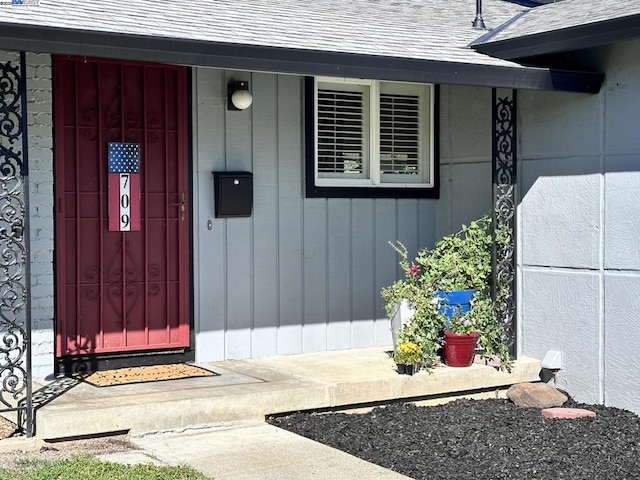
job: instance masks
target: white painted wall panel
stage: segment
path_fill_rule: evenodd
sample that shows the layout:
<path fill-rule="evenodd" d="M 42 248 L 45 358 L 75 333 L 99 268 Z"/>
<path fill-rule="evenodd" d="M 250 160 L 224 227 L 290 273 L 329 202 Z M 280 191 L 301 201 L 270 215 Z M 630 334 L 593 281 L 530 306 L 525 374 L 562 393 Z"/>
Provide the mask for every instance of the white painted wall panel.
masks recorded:
<path fill-rule="evenodd" d="M 408 249 L 411 252 L 415 253 L 421 246 L 419 243 L 418 212 L 418 200 L 412 199 L 398 199 L 396 205 L 397 209 L 396 213 L 397 229 L 397 240 L 401 241 Z"/>
<path fill-rule="evenodd" d="M 640 216 L 640 149 L 636 155 L 610 156 L 606 158 L 604 218 L 605 226 L 605 252 L 604 265 L 606 269 L 634 270 L 640 272 L 640 224 L 638 220 Z"/>
<path fill-rule="evenodd" d="M 198 69 L 193 72 L 193 90 L 198 93 L 193 98 L 193 108 L 201 118 L 206 118 L 208 122 L 195 122 L 194 127 L 193 149 L 194 155 L 193 207 L 194 257 L 194 312 L 195 328 L 198 333 L 195 347 L 199 357 L 206 361 L 222 357 L 225 353 L 225 332 L 227 315 L 226 304 L 226 263 L 225 259 L 226 237 L 226 225 L 222 222 L 214 221 L 214 197 L 212 171 L 225 171 L 225 143 L 223 98 L 220 93 L 225 87 L 225 78 L 222 71 L 210 69 Z M 207 227 L 208 220 L 214 225 L 210 231 Z"/>
<path fill-rule="evenodd" d="M 601 134 L 599 108 L 599 99 L 597 95 L 591 95 L 536 91 L 521 91 L 518 98 L 519 120 L 523 127 L 519 132 L 521 149 L 519 158 L 530 159 L 540 159 L 545 158 L 558 159 L 583 155 L 592 156 L 601 149 Z"/>
<path fill-rule="evenodd" d="M 436 237 L 440 238 L 453 232 L 452 219 L 452 211 L 458 204 L 454 205 L 452 193 L 453 178 L 452 177 L 452 166 L 449 164 L 442 164 L 440 168 L 440 179 L 441 183 L 440 192 L 440 197 L 437 203 L 436 230 Z M 458 207 L 460 210 L 462 207 Z"/>
<path fill-rule="evenodd" d="M 431 248 L 435 244 L 437 237 L 436 229 L 434 227 L 437 221 L 437 202 L 418 202 L 418 246 Z"/>
<path fill-rule="evenodd" d="M 277 76 L 263 74 L 253 74 L 251 83 L 254 100 L 251 109 L 252 116 L 264 119 L 260 122 L 254 122 L 252 130 L 253 150 L 253 172 L 254 198 L 252 238 L 253 245 L 259 245 L 259 249 L 253 248 L 253 276 L 264 280 L 253 283 L 253 327 L 250 356 L 268 356 L 277 354 L 277 335 L 274 326 L 278 324 L 279 308 L 278 256 L 274 254 L 265 255 L 260 252 L 277 252 L 278 240 L 278 233 L 274 227 L 278 221 L 278 192 L 273 187 L 277 182 L 279 172 L 277 159 L 278 145 L 277 130 L 273 128 L 277 121 L 277 105 L 278 99 Z"/>
<path fill-rule="evenodd" d="M 328 346 L 330 350 L 344 349 L 349 348 L 351 340 L 352 302 L 352 267 L 351 260 L 352 256 L 351 229 L 352 222 L 350 203 L 351 199 L 329 199 L 328 204 L 328 211 L 327 234 L 329 250 L 328 255 L 328 306 L 329 312 L 328 335 Z"/>
<path fill-rule="evenodd" d="M 491 213 L 492 199 L 492 175 L 490 161 L 481 163 L 455 164 L 451 166 L 452 175 L 451 190 L 451 225 L 452 231 L 459 231 L 462 224 L 467 224 L 471 221 Z"/>
<path fill-rule="evenodd" d="M 374 199 L 353 199 L 351 203 L 351 221 L 352 225 L 351 244 L 351 286 L 352 298 L 351 305 L 352 311 L 351 346 L 356 348 L 375 345 L 374 312 L 375 299 L 379 297 L 378 290 L 376 292 L 373 262 L 370 260 L 374 257 L 374 238 L 372 234 L 374 222 Z"/>
<path fill-rule="evenodd" d="M 637 129 L 640 106 L 640 40 L 600 49 L 596 53 L 607 76 L 606 82 L 598 96 L 534 92 L 520 92 L 521 175 L 521 261 L 519 267 L 524 273 L 520 282 L 521 302 L 519 339 L 524 354 L 541 356 L 549 349 L 563 350 L 565 367 L 559 372 L 560 385 L 581 400 L 596 401 L 640 413 L 639 371 L 635 361 L 638 343 L 633 340 L 638 331 L 638 293 L 640 289 L 640 231 L 635 222 L 640 213 L 640 137 Z M 566 301 L 549 291 L 550 284 L 567 298 L 572 282 L 580 301 L 575 307 L 567 308 Z M 557 321 L 554 311 L 562 312 L 567 321 Z M 540 332 L 552 332 L 555 342 Z"/>
<path fill-rule="evenodd" d="M 229 218 L 217 223 L 224 223 L 226 230 L 226 271 L 227 293 L 226 297 L 227 315 L 226 358 L 245 358 L 251 355 L 251 333 L 252 329 L 253 277 L 252 218 Z M 225 110 L 225 138 L 226 166 L 227 170 L 253 171 L 253 144 L 251 110 L 243 111 L 233 111 Z M 251 80 L 248 73 L 227 72 L 225 82 L 241 80 Z"/>
<path fill-rule="evenodd" d="M 437 231 L 437 238 L 459 231 L 462 225 L 486 215 L 490 215 L 492 202 L 492 182 L 491 163 L 489 161 L 480 163 L 453 164 L 445 166 L 441 169 L 443 176 L 443 186 L 438 208 Z"/>
<path fill-rule="evenodd" d="M 598 268 L 600 255 L 600 232 L 601 228 L 600 211 L 600 156 L 587 156 L 548 160 L 528 160 L 521 163 L 522 193 L 522 227 L 526 239 L 522 245 L 523 264 L 576 268 Z"/>
<path fill-rule="evenodd" d="M 328 250 L 327 227 L 327 199 L 307 199 L 304 204 L 304 304 L 303 351 L 308 352 L 327 351 L 328 300 Z"/>
<path fill-rule="evenodd" d="M 462 225 L 490 213 L 492 202 L 492 184 L 491 161 L 492 150 L 491 105 L 491 88 L 456 86 L 441 86 L 441 130 L 440 135 L 441 163 L 441 194 L 437 206 L 437 226 L 435 239 L 459 231 Z"/>
<path fill-rule="evenodd" d="M 451 121 L 451 106 L 452 102 L 451 97 L 451 90 L 457 87 L 446 85 L 439 86 L 440 125 L 441 125 L 439 150 L 441 167 L 452 162 L 452 138 L 448 130 L 442 128 L 450 125 Z"/>
<path fill-rule="evenodd" d="M 606 107 L 604 120 L 606 125 L 605 136 L 606 134 L 605 154 L 632 154 L 637 155 L 640 150 L 640 136 L 638 132 L 638 100 L 640 93 L 640 41 L 628 42 L 606 50 L 607 62 L 606 61 L 607 80 L 603 92 L 606 97 Z"/>
<path fill-rule="evenodd" d="M 302 131 L 301 98 L 301 83 L 299 78 L 292 76 L 280 76 L 277 81 L 278 101 L 277 135 L 278 141 L 278 184 L 273 186 L 278 190 L 278 224 L 279 304 L 278 350 L 279 354 L 296 353 L 302 352 L 303 298 L 303 190 Z M 260 249 L 259 254 L 269 256 L 270 252 Z M 261 123 L 263 119 L 254 117 L 254 123 Z M 255 277 L 253 281 L 263 281 Z"/>
<path fill-rule="evenodd" d="M 638 402 L 640 395 L 640 376 L 638 372 L 638 355 L 640 332 L 640 304 L 638 300 L 640 289 L 640 273 L 628 274 L 608 273 L 605 277 L 605 301 L 606 321 L 604 331 L 606 342 L 604 357 L 606 404 L 634 411 L 640 413 Z"/>
<path fill-rule="evenodd" d="M 448 97 L 450 111 L 448 129 L 444 132 L 448 139 L 445 143 L 449 144 L 451 149 L 451 161 L 456 162 L 489 162 L 492 154 L 492 136 L 491 88 L 477 87 L 452 86 Z"/>
<path fill-rule="evenodd" d="M 599 398 L 599 277 L 598 273 L 525 269 L 523 273 L 521 324 L 524 352 L 528 355 L 541 359 L 548 350 L 559 350 L 563 352 L 563 368 L 557 375 L 557 387 L 569 391 L 576 400 L 584 402 L 598 402 Z"/>
<path fill-rule="evenodd" d="M 373 229 L 374 251 L 372 266 L 374 270 L 375 288 L 374 292 L 380 292 L 382 288 L 392 283 L 395 278 L 399 278 L 401 273 L 397 262 L 398 258 L 389 245 L 389 241 L 395 241 L 398 237 L 396 218 L 396 201 L 376 200 L 374 207 L 374 225 Z M 387 320 L 382 299 L 378 296 L 376 300 L 376 307 L 374 325 L 375 344 L 392 344 L 390 325 Z M 423 205 L 435 205 L 435 202 L 423 203 Z M 425 223 L 430 221 L 425 217 Z"/>

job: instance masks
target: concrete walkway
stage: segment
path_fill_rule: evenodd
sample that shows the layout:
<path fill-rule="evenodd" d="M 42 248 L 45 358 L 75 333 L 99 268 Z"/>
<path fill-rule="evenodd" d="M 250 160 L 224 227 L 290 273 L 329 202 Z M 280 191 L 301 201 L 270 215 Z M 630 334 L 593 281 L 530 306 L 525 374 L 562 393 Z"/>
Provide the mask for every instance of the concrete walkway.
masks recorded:
<path fill-rule="evenodd" d="M 490 397 L 512 384 L 538 380 L 540 365 L 538 360 L 522 357 L 517 360 L 511 373 L 501 372 L 489 366 L 475 364 L 468 368 L 437 367 L 430 373 L 422 371 L 413 376 L 398 375 L 385 347 L 201 364 L 204 368 L 217 372 L 219 376 L 99 388 L 85 383 L 78 384 L 38 410 L 36 417 L 36 439 L 23 439 L 35 449 L 45 439 L 60 439 L 113 432 L 128 432 L 137 450 L 103 455 L 103 459 L 124 463 L 187 464 L 216 480 L 352 479 L 356 478 L 389 479 L 408 478 L 394 472 L 358 459 L 350 455 L 264 423 L 265 415 L 302 410 L 336 408 L 376 404 L 401 399 L 411 399 L 421 404 L 438 403 L 450 398 L 463 396 Z"/>
<path fill-rule="evenodd" d="M 490 392 L 520 382 L 537 381 L 540 369 L 539 360 L 522 357 L 517 360 L 512 373 L 502 372 L 486 365 L 473 365 L 467 368 L 438 367 L 431 373 L 422 371 L 413 376 L 399 375 L 384 347 L 199 364 L 220 374 L 216 376 L 100 388 L 84 383 L 79 384 L 38 410 L 36 414 L 36 435 L 46 440 L 126 431 L 133 435 L 150 432 L 249 420 L 263 421 L 266 415 L 303 410 L 332 408 L 397 400 L 440 397 L 480 391 Z"/>
<path fill-rule="evenodd" d="M 343 452 L 261 422 L 245 422 L 238 424 L 198 430 L 191 430 L 133 437 L 132 441 L 141 450 L 100 456 L 105 460 L 127 463 L 153 462 L 157 464 L 174 465 L 188 464 L 208 477 L 218 480 L 286 480 L 290 479 L 343 480 L 362 479 L 398 480 L 409 478 L 395 472 L 359 459 Z"/>

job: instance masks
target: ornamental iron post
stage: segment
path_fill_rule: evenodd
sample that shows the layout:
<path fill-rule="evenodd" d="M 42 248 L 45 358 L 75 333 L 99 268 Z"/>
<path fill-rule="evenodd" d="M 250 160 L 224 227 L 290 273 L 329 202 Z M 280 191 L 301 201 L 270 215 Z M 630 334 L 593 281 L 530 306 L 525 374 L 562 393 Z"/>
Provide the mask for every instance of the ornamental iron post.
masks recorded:
<path fill-rule="evenodd" d="M 517 179 L 516 175 L 517 157 L 516 153 L 517 143 L 517 90 L 493 88 L 492 93 L 493 150 L 492 156 L 493 202 L 492 216 L 493 236 L 492 268 L 493 280 L 492 296 L 496 302 L 498 310 L 497 314 L 504 326 L 511 356 L 516 359 L 516 249 Z M 498 235 L 507 240 L 502 242 L 496 241 Z"/>
<path fill-rule="evenodd" d="M 30 437 L 34 434 L 34 417 L 32 404 L 30 286 L 28 227 L 28 188 L 26 86 L 26 70 L 25 53 L 5 55 L 0 63 L 0 412 L 16 412 L 18 426 Z"/>

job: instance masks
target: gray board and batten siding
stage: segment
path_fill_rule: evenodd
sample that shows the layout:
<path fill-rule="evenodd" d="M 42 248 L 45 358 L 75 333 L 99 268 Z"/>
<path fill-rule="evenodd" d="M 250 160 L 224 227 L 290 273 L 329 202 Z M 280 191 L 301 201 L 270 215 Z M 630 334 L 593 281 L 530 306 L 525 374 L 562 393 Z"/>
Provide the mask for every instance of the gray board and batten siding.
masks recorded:
<path fill-rule="evenodd" d="M 194 276 L 197 361 L 228 359 L 386 345 L 392 340 L 379 291 L 400 275 L 396 255 L 388 245 L 389 241 L 402 240 L 413 253 L 418 247 L 434 245 L 436 234 L 438 201 L 426 199 L 386 199 L 304 198 L 303 78 L 298 76 L 237 72 L 198 68 L 193 75 L 194 129 Z M 253 171 L 254 191 L 254 209 L 251 218 L 214 218 L 213 182 L 212 171 Z M 250 81 L 254 102 L 249 110 L 241 112 L 227 111 L 225 95 L 227 82 L 232 79 Z M 486 113 L 490 119 L 490 89 L 472 88 L 487 92 Z M 490 161 L 490 126 L 486 123 L 488 155 L 483 160 Z M 489 181 L 486 186 L 486 211 L 491 202 Z"/>
<path fill-rule="evenodd" d="M 458 228 L 460 224 L 488 211 L 491 205 L 490 166 L 491 145 L 490 124 L 490 89 L 482 87 L 440 86 L 440 139 L 441 199 L 346 199 L 304 198 L 303 78 L 299 76 L 230 71 L 194 67 L 192 76 L 193 154 L 193 298 L 196 357 L 198 361 L 229 359 L 391 344 L 391 335 L 380 295 L 380 289 L 400 276 L 397 257 L 387 242 L 401 239 L 413 253 L 421 246 L 432 246 L 437 238 Z M 32 296 L 34 378 L 45 378 L 53 372 L 54 358 L 53 182 L 51 56 L 46 54 L 27 54 L 31 173 L 30 178 L 32 257 Z M 252 171 L 254 183 L 254 208 L 251 218 L 214 218 L 213 171 Z M 226 86 L 229 80 L 249 79 L 255 103 L 245 112 L 233 112 L 226 109 Z"/>

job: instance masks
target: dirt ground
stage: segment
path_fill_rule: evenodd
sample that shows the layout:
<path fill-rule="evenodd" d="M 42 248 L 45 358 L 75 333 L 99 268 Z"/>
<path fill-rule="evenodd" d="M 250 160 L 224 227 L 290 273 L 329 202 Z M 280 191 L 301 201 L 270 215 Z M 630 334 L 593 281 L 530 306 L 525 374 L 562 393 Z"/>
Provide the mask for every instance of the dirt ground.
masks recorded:
<path fill-rule="evenodd" d="M 130 442 L 127 435 L 118 435 L 98 438 L 74 440 L 61 442 L 46 442 L 38 449 L 34 451 L 23 451 L 19 450 L 0 453 L 0 468 L 11 468 L 24 461 L 47 460 L 53 460 L 66 458 L 76 454 L 103 454 L 131 450 L 135 448 Z M 0 449 L 4 440 L 22 436 L 16 432 L 16 425 L 0 416 Z"/>

